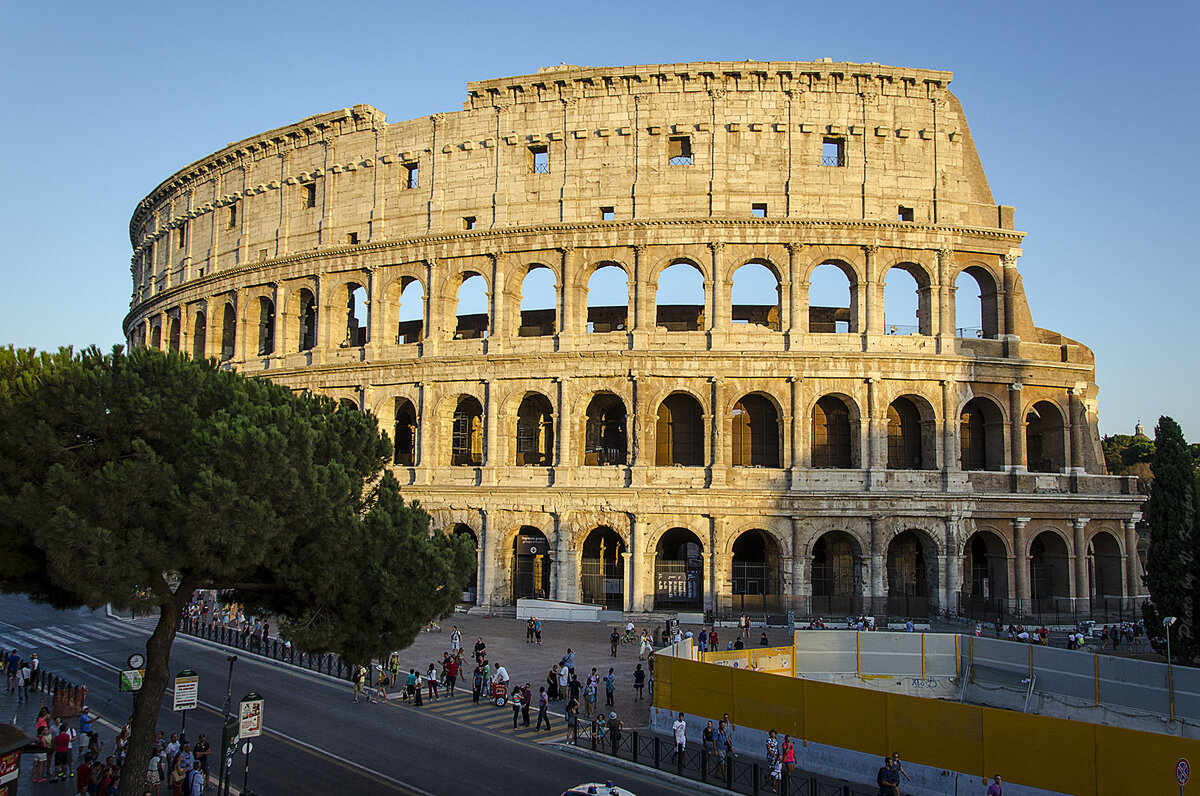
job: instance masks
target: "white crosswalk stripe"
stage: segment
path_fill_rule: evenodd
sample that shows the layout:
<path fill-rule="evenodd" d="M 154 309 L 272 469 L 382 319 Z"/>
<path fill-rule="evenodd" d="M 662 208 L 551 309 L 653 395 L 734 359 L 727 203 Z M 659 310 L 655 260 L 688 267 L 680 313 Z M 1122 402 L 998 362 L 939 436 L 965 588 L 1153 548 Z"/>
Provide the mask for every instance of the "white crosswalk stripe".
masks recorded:
<path fill-rule="evenodd" d="M 78 642 L 82 642 L 88 640 L 85 637 L 74 634 L 58 626 L 51 626 L 46 628 L 47 633 L 52 633 L 56 636 L 63 636 L 71 640 Z"/>

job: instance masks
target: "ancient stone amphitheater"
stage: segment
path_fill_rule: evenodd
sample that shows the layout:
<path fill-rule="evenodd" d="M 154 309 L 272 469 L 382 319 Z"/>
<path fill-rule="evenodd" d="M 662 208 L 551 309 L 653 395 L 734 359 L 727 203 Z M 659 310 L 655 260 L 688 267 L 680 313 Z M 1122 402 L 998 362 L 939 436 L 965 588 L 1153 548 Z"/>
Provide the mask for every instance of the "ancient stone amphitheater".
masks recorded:
<path fill-rule="evenodd" d="M 552 67 L 531 75 L 470 83 L 463 110 L 392 123 L 366 104 L 319 115 L 226 146 L 170 176 L 139 204 L 131 222 L 133 297 L 123 329 L 130 345 L 172 348 L 374 412 L 395 442 L 394 473 L 441 527 L 475 537 L 480 563 L 470 599 L 493 609 L 527 596 L 599 603 L 624 610 L 919 615 L 950 611 L 993 617 L 999 609 L 1052 618 L 1127 611 L 1141 587 L 1135 527 L 1140 501 L 1129 479 L 1107 476 L 1099 447 L 1093 354 L 1083 344 L 1034 325 L 1018 271 L 1021 239 L 1009 207 L 995 205 L 949 72 L 823 61 L 666 64 L 612 68 Z"/>

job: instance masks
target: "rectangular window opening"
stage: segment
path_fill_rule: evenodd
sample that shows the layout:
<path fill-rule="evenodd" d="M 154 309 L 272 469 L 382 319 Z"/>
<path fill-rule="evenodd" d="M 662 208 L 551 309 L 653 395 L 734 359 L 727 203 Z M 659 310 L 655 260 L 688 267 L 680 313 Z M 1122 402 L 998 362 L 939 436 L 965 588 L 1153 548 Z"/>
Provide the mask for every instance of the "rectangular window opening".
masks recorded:
<path fill-rule="evenodd" d="M 406 189 L 414 189 L 418 187 L 419 183 L 419 165 L 415 163 L 404 164 L 405 174 L 405 185 Z"/>
<path fill-rule="evenodd" d="M 358 232 L 351 232 L 347 234 L 347 244 L 352 245 L 357 245 L 359 242 Z"/>
<path fill-rule="evenodd" d="M 898 206 L 898 221 L 903 222 L 914 222 L 914 210 L 912 207 Z"/>
<path fill-rule="evenodd" d="M 229 206 L 228 219 L 227 228 L 232 229 L 238 225 L 238 204 L 235 202 Z"/>
<path fill-rule="evenodd" d="M 186 246 L 186 237 L 187 227 L 186 222 L 179 227 L 177 232 L 178 240 L 178 249 L 183 250 Z"/>
<path fill-rule="evenodd" d="M 529 147 L 531 162 L 531 171 L 535 174 L 541 174 L 550 173 L 548 145 L 534 145 Z"/>
<path fill-rule="evenodd" d="M 754 203 L 751 208 L 752 216 L 759 218 L 766 218 L 768 213 L 768 205 L 765 203 Z"/>
<path fill-rule="evenodd" d="M 463 217 L 463 230 L 472 230 L 476 228 L 476 217 L 472 216 Z"/>
<path fill-rule="evenodd" d="M 615 208 L 610 206 L 602 206 L 600 209 L 601 219 L 606 221 L 615 219 Z"/>
<path fill-rule="evenodd" d="M 316 208 L 316 183 L 309 183 L 304 186 L 304 208 Z"/>
<path fill-rule="evenodd" d="M 693 157 L 690 136 L 671 136 L 668 140 L 668 163 L 672 166 L 684 166 L 693 164 Z"/>
<path fill-rule="evenodd" d="M 840 167 L 846 165 L 845 158 L 845 139 L 840 137 L 825 137 L 823 141 L 822 154 L 822 158 L 821 162 L 823 166 L 829 166 Z"/>

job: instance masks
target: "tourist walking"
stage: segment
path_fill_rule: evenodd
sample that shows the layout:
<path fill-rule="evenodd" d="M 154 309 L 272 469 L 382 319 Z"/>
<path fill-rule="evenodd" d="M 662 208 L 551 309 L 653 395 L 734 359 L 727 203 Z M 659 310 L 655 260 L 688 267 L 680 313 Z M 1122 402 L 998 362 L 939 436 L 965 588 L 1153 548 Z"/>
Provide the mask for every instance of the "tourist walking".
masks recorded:
<path fill-rule="evenodd" d="M 685 713 L 679 712 L 677 720 L 672 724 L 672 729 L 675 747 L 674 752 L 674 759 L 678 762 L 685 751 L 686 743 L 686 730 Z"/>
<path fill-rule="evenodd" d="M 520 698 L 522 718 L 522 726 L 526 727 L 530 726 L 530 711 L 532 696 L 531 687 L 531 683 L 526 683 L 521 691 Z"/>
<path fill-rule="evenodd" d="M 544 721 L 547 731 L 551 731 L 551 726 L 548 717 L 548 708 L 549 698 L 545 687 L 541 687 L 539 692 L 538 701 L 538 717 L 535 732 L 540 731 Z"/>
<path fill-rule="evenodd" d="M 643 700 L 643 690 L 645 683 L 645 670 L 643 670 L 641 663 L 638 663 L 634 671 L 633 676 L 636 700 Z"/>
<path fill-rule="evenodd" d="M 770 780 L 772 791 L 776 793 L 781 777 L 782 758 L 780 754 L 779 743 L 776 736 L 776 732 L 773 728 L 769 733 L 766 743 L 766 753 L 767 775 Z"/>
<path fill-rule="evenodd" d="M 615 684 L 615 674 L 614 669 L 610 667 L 608 673 L 605 677 L 606 706 L 614 706 Z"/>

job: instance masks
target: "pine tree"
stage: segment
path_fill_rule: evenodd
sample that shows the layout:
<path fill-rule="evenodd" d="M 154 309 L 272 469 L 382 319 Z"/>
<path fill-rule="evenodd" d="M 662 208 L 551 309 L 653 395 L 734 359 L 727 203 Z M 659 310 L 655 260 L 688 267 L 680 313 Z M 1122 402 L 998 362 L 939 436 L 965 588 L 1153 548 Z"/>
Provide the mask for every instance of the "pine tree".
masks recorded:
<path fill-rule="evenodd" d="M 1200 651 L 1200 639 L 1197 634 L 1195 607 L 1200 599 L 1200 580 L 1197 576 L 1195 505 L 1196 487 L 1191 454 L 1178 424 L 1170 417 L 1162 416 L 1155 431 L 1155 452 L 1151 463 L 1154 478 L 1145 507 L 1145 518 L 1152 531 L 1144 579 L 1152 600 L 1144 608 L 1148 635 L 1159 644 L 1164 638 L 1162 617 L 1173 616 L 1179 621 L 1170 629 L 1172 656 L 1180 662 L 1191 661 Z"/>
<path fill-rule="evenodd" d="M 158 623 L 147 643 L 146 675 L 134 706 L 127 770 L 145 771 L 150 755 L 156 720 L 169 678 L 169 656 L 181 614 L 196 589 L 218 589 L 249 608 L 270 613 L 300 651 L 336 651 L 354 662 L 367 663 L 372 652 L 408 647 L 424 622 L 449 612 L 476 563 L 469 539 L 430 531 L 430 516 L 402 501 L 396 480 L 385 469 L 392 448 L 371 414 L 342 408 L 326 397 L 298 395 L 279 385 L 221 370 L 214 363 L 148 349 L 102 355 L 97 349 L 41 355 L 0 348 L 0 558 L 0 590 L 24 594 L 61 607 L 115 605 L 158 614 Z M 121 781 L 121 796 L 141 794 L 141 782 L 134 776 Z"/>

